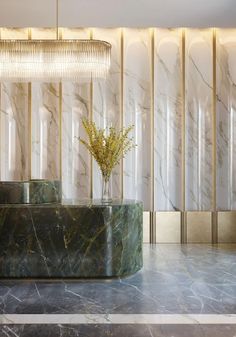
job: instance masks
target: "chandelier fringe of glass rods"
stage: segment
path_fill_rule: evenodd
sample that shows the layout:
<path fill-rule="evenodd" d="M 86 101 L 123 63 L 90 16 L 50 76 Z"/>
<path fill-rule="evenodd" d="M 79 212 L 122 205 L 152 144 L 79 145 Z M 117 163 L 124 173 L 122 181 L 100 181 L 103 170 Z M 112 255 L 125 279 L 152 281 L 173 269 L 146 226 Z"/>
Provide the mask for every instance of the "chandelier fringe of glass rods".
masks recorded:
<path fill-rule="evenodd" d="M 82 78 L 106 78 L 109 72 L 110 64 L 111 45 L 105 41 L 90 39 L 92 40 L 0 40 L 0 81 L 20 82 L 39 81 L 78 81 Z"/>

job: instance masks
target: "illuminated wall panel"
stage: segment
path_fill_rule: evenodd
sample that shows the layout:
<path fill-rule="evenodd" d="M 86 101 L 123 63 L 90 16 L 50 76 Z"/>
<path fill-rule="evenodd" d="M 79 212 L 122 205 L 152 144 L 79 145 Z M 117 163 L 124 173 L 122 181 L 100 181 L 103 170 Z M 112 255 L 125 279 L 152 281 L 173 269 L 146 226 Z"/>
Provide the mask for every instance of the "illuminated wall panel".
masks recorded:
<path fill-rule="evenodd" d="M 174 211 L 182 209 L 182 182 L 181 175 L 182 161 L 181 136 L 183 103 L 182 102 L 182 83 L 181 79 L 182 71 L 181 57 L 182 47 L 182 30 L 178 29 L 155 29 L 154 69 L 154 180 L 154 194 L 155 210 L 166 210 Z"/>
<path fill-rule="evenodd" d="M 213 169 L 212 164 L 212 155 L 213 151 L 212 146 L 212 139 L 213 93 L 213 69 L 212 44 L 213 40 L 212 33 L 212 29 L 203 30 L 191 29 L 186 30 L 185 67 L 185 79 L 186 83 L 185 98 L 185 143 L 186 197 L 185 202 L 186 210 L 211 210 L 213 193 L 212 182 Z"/>

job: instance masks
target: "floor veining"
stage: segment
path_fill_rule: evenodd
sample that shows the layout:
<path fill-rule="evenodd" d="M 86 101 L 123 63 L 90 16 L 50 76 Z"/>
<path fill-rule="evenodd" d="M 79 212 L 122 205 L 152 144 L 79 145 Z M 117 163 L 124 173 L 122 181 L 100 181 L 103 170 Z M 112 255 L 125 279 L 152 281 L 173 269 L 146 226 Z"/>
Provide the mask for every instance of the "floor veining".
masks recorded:
<path fill-rule="evenodd" d="M 0 280 L 0 337 L 9 336 L 25 337 L 46 336 L 59 337 L 76 336 L 161 336 L 173 337 L 184 336 L 213 336 L 236 337 L 236 245 L 204 245 L 196 244 L 192 245 L 164 244 L 150 245 L 144 244 L 144 268 L 135 275 L 123 279 L 55 280 Z"/>

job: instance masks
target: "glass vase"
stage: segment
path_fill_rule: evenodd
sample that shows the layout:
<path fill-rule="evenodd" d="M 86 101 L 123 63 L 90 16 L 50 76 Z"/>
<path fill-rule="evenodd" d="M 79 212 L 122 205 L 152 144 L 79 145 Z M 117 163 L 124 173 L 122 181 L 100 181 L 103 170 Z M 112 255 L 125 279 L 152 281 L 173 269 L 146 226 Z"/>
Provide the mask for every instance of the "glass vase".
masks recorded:
<path fill-rule="evenodd" d="M 107 178 L 107 177 L 102 176 L 102 199 L 101 197 L 102 203 L 110 203 L 112 202 L 111 193 L 111 188 L 110 177 Z"/>

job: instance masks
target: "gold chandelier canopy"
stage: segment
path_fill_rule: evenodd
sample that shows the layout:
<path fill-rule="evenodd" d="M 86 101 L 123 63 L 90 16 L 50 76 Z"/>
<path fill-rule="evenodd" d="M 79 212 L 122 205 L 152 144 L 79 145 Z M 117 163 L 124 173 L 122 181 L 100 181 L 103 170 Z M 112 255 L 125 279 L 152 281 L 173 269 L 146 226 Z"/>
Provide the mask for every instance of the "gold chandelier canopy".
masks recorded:
<path fill-rule="evenodd" d="M 99 40 L 60 40 L 0 40 L 0 81 L 20 82 L 39 81 L 50 81 L 54 82 L 61 81 L 78 81 L 84 78 L 94 79 L 99 78 L 106 78 L 108 74 L 110 66 L 111 45 L 107 42 Z"/>

